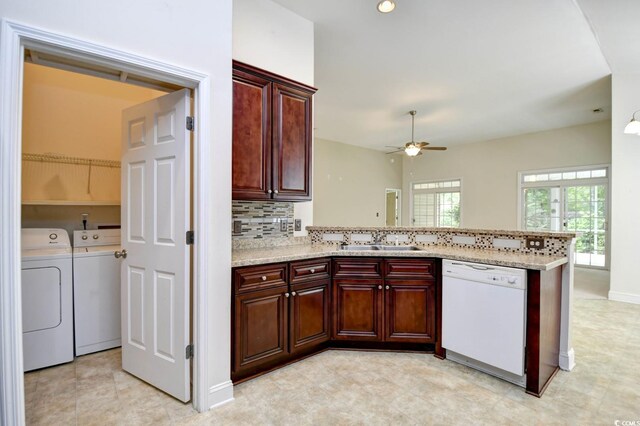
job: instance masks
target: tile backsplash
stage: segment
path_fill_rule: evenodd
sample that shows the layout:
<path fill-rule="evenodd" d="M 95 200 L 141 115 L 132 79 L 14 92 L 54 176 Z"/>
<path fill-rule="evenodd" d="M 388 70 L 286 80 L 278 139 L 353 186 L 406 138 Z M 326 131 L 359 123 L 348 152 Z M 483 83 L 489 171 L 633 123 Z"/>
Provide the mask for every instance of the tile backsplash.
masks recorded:
<path fill-rule="evenodd" d="M 240 221 L 240 232 L 232 232 L 233 239 L 292 238 L 293 237 L 294 221 L 294 211 L 292 202 L 256 201 L 234 201 L 232 203 L 232 222 Z M 232 230 L 237 229 L 233 225 Z"/>

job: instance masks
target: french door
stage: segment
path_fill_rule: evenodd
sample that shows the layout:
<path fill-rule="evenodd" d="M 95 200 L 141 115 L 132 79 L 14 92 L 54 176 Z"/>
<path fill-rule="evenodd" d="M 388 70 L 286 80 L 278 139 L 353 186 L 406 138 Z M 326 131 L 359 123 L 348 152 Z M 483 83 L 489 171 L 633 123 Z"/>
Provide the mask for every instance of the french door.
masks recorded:
<path fill-rule="evenodd" d="M 556 182 L 549 181 L 523 182 L 522 195 L 522 228 L 526 230 L 539 231 L 564 231 L 576 233 L 576 264 L 589 267 L 604 268 L 608 267 L 608 182 L 601 178 L 596 179 L 585 178 L 581 179 L 566 179 Z"/>

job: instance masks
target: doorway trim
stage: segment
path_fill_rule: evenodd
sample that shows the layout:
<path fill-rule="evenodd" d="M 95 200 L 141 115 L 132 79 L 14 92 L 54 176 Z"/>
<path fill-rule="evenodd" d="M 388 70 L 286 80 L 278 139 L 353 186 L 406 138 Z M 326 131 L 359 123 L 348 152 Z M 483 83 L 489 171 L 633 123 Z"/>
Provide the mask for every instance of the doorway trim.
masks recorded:
<path fill-rule="evenodd" d="M 22 340 L 20 227 L 21 195 L 21 141 L 24 47 L 85 62 L 119 69 L 123 71 L 194 89 L 194 113 L 196 117 L 209 117 L 210 111 L 211 83 L 208 75 L 119 50 L 35 28 L 2 18 L 0 25 L 0 254 L 0 355 L 0 424 L 25 424 Z M 211 247 L 208 239 L 211 213 L 211 206 L 206 196 L 206 183 L 212 180 L 209 158 L 211 153 L 210 143 L 211 126 L 208 119 L 196 119 L 193 144 L 193 223 L 196 243 L 193 247 L 193 292 L 192 331 L 194 347 L 192 403 L 197 411 L 206 411 L 209 407 L 208 373 L 207 369 L 208 301 L 207 292 L 208 272 L 206 263 Z"/>

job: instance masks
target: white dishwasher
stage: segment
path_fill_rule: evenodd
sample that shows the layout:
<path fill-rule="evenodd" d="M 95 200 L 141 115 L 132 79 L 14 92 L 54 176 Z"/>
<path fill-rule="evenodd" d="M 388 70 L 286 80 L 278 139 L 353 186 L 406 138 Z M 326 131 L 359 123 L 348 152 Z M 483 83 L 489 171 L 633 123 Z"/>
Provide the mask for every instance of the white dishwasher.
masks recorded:
<path fill-rule="evenodd" d="M 447 351 L 446 355 L 447 359 L 467 365 L 521 386 L 525 386 L 526 300 L 526 270 L 459 261 L 442 260 L 442 345 Z"/>

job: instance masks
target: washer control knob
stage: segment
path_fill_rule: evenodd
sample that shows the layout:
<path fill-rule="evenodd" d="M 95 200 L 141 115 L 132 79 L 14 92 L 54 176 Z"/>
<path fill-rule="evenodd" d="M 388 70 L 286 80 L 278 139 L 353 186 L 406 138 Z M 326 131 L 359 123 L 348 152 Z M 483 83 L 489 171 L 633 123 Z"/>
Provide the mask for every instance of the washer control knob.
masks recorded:
<path fill-rule="evenodd" d="M 55 233 L 51 233 L 49 236 L 50 239 L 52 240 L 56 240 L 58 237 L 59 236 Z"/>
<path fill-rule="evenodd" d="M 508 283 L 511 284 L 516 284 L 516 277 L 509 277 L 508 279 Z"/>
<path fill-rule="evenodd" d="M 82 240 L 87 240 L 88 238 L 88 236 L 86 235 L 82 235 Z"/>
<path fill-rule="evenodd" d="M 99 235 L 95 234 L 93 236 L 94 241 L 95 239 L 96 241 L 99 237 Z"/>

